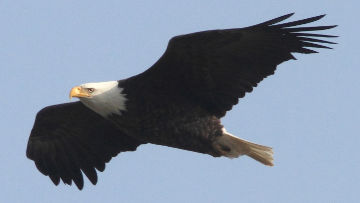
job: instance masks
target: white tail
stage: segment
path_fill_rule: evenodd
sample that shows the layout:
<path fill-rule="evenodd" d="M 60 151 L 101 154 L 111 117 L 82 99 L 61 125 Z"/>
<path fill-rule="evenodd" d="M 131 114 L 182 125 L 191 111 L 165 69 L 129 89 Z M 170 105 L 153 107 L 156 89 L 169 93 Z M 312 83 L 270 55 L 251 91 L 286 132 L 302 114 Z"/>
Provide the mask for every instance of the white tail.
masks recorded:
<path fill-rule="evenodd" d="M 246 155 L 264 164 L 264 165 L 273 166 L 273 152 L 271 147 L 256 144 L 239 138 L 229 133 L 223 127 L 223 136 L 220 137 L 216 139 L 214 143 L 214 147 L 218 149 L 222 154 L 222 155 L 230 158 L 234 158 L 238 157 L 242 155 Z"/>

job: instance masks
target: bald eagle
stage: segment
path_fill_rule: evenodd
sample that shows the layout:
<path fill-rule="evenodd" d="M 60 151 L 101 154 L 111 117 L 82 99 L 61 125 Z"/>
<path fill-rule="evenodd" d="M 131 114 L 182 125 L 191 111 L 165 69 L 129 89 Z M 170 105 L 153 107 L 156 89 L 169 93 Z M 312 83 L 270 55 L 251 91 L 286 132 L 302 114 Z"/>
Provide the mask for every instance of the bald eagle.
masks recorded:
<path fill-rule="evenodd" d="M 277 66 L 283 62 L 294 58 L 293 53 L 311 54 L 318 53 L 310 48 L 330 48 L 322 44 L 336 44 L 322 39 L 336 36 L 306 32 L 330 29 L 336 26 L 295 27 L 319 20 L 323 15 L 286 23 L 279 23 L 294 14 L 288 14 L 250 27 L 219 30 L 212 30 L 177 36 L 171 39 L 165 52 L 157 62 L 144 72 L 126 79 L 115 81 L 82 84 L 71 89 L 69 97 L 77 97 L 81 101 L 48 106 L 38 112 L 28 142 L 26 156 L 33 161 L 40 172 L 49 177 L 56 186 L 61 181 L 70 185 L 74 182 L 79 189 L 83 188 L 83 174 L 85 174 L 94 186 L 97 182 L 97 170 L 103 172 L 108 162 L 120 152 L 135 151 L 139 145 L 150 143 L 182 149 L 218 157 L 236 158 L 244 154 L 268 166 L 273 166 L 273 153 L 272 148 L 247 141 L 239 138 L 226 131 L 220 120 L 247 92 L 251 92 L 265 77 L 273 74 Z"/>

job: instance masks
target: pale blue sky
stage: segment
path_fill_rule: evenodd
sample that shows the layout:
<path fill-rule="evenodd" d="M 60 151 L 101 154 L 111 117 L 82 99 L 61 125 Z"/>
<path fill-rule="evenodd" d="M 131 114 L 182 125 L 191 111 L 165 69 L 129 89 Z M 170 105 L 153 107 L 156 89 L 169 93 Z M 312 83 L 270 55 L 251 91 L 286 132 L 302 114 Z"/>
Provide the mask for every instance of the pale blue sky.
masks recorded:
<path fill-rule="evenodd" d="M 0 176 L 1 188 L 0 202 L 358 202 L 360 183 L 359 132 L 360 110 L 359 54 L 358 1 L 303 0 L 299 1 L 276 0 L 248 1 L 191 0 L 114 1 L 68 0 L 56 1 L 34 0 L 1 0 L 0 5 L 0 61 L 1 109 Z M 122 153 L 108 164 L 104 173 L 99 173 L 99 184 L 93 187 L 87 179 L 83 191 L 61 184 L 57 187 L 36 169 L 34 163 L 26 158 L 25 151 L 28 138 L 36 113 L 47 105 L 68 102 L 68 93 L 71 87 L 86 82 L 122 79 L 143 71 L 155 62 L 162 54 L 171 36 L 203 30 L 249 26 L 291 12 L 296 12 L 292 20 L 323 14 L 329 14 L 315 25 L 341 25 L 327 33 L 342 36 L 334 40 L 339 43 L 334 50 L 320 50 L 321 54 L 307 55 L 296 55 L 299 60 L 281 64 L 275 75 L 265 80 L 252 93 L 248 95 L 222 120 L 229 132 L 243 138 L 273 147 L 275 154 L 275 167 L 268 168 L 246 157 L 231 160 L 153 145 L 140 146 L 136 152 Z"/>

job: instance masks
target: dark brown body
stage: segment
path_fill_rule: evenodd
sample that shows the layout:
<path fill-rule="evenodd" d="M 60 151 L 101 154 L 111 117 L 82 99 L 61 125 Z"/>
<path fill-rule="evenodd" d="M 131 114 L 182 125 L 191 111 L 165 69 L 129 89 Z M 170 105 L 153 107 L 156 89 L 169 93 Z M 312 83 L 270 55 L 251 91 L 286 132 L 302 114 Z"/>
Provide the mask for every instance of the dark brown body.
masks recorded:
<path fill-rule="evenodd" d="M 191 100 L 184 99 L 185 95 L 181 92 L 174 94 L 164 91 L 162 93 L 160 87 L 158 92 L 153 91 L 154 87 L 149 87 L 141 86 L 137 88 L 136 82 L 131 78 L 123 81 L 119 81 L 119 87 L 123 88 L 123 94 L 125 94 L 127 99 L 126 104 L 126 111 L 122 111 L 122 115 L 113 115 L 108 118 L 114 121 L 118 127 L 128 135 L 144 142 L 178 148 L 197 152 L 209 154 L 213 156 L 220 156 L 220 153 L 213 148 L 212 143 L 215 138 L 222 135 L 222 126 L 219 118 L 211 114 L 198 104 Z"/>

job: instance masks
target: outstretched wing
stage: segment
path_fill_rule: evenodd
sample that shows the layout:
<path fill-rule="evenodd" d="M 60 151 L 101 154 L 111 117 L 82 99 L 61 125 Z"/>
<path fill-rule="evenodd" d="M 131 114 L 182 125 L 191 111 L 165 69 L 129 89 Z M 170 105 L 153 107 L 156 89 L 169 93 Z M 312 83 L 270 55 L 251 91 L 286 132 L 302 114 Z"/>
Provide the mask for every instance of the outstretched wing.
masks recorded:
<path fill-rule="evenodd" d="M 128 80 L 135 85 L 139 78 L 144 88 L 165 89 L 166 94 L 177 94 L 192 100 L 205 108 L 215 116 L 221 117 L 237 103 L 239 98 L 244 97 L 246 92 L 251 92 L 254 87 L 267 76 L 274 74 L 277 65 L 290 59 L 295 59 L 291 53 L 301 53 L 305 54 L 318 53 L 311 48 L 330 48 L 321 44 L 335 44 L 335 43 L 318 39 L 323 38 L 336 37 L 329 35 L 307 33 L 307 31 L 317 31 L 329 29 L 336 26 L 294 27 L 320 20 L 324 15 L 314 17 L 287 23 L 277 24 L 293 15 L 289 14 L 256 25 L 239 29 L 213 30 L 178 36 L 171 39 L 163 56 L 149 69 L 143 73 Z"/>
<path fill-rule="evenodd" d="M 28 158 L 34 161 L 39 171 L 50 178 L 56 186 L 59 184 L 60 179 L 65 183 L 71 185 L 73 180 L 79 189 L 83 189 L 83 176 L 83 172 L 93 184 L 97 184 L 97 174 L 95 169 L 102 172 L 105 168 L 105 163 L 108 162 L 120 152 L 129 151 L 135 151 L 137 147 L 142 143 L 132 138 L 127 136 L 120 131 L 111 123 L 84 106 L 81 102 L 74 102 L 46 107 L 38 113 L 29 139 L 26 153 Z"/>

